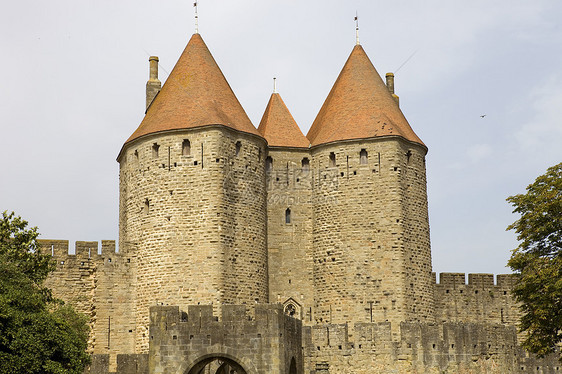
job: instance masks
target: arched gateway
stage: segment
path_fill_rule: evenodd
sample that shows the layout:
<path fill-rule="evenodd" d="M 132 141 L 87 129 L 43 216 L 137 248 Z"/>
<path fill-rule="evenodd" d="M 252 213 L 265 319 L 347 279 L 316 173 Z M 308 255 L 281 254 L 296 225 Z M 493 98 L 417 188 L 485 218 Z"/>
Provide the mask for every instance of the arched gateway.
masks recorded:
<path fill-rule="evenodd" d="M 243 366 L 234 359 L 220 355 L 210 355 L 210 356 L 202 358 L 196 361 L 186 373 L 187 374 L 252 374 L 242 367 Z"/>
<path fill-rule="evenodd" d="M 221 319 L 213 315 L 213 307 L 209 305 L 188 306 L 187 314 L 180 311 L 178 306 L 155 306 L 150 308 L 149 362 L 153 372 L 171 374 L 303 374 L 302 339 L 302 322 L 285 314 L 281 304 L 257 304 L 254 310 L 253 316 L 248 315 L 246 305 L 221 305 Z"/>

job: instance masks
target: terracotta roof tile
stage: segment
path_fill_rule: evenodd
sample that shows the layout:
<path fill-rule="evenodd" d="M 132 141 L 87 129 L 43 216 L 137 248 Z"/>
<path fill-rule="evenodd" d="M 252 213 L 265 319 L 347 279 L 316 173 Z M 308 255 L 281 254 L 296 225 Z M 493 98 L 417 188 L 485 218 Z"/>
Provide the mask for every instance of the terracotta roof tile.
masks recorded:
<path fill-rule="evenodd" d="M 388 136 L 400 136 L 408 140 L 424 145 L 420 138 L 416 135 L 391 95 L 383 81 L 361 46 L 356 45 L 344 66 L 309 131 L 307 137 L 313 145 L 322 144 L 342 140 Z"/>
<path fill-rule="evenodd" d="M 200 35 L 194 33 L 161 90 L 152 103 L 139 127 L 129 138 L 125 144 L 144 135 L 169 130 L 184 129 L 210 125 L 221 124 L 243 132 L 260 135 L 252 124 Z"/>
<path fill-rule="evenodd" d="M 310 142 L 303 134 L 282 99 L 278 93 L 273 93 L 271 96 L 259 126 L 258 130 L 267 141 L 270 146 L 275 146 L 296 147 L 307 148 Z"/>

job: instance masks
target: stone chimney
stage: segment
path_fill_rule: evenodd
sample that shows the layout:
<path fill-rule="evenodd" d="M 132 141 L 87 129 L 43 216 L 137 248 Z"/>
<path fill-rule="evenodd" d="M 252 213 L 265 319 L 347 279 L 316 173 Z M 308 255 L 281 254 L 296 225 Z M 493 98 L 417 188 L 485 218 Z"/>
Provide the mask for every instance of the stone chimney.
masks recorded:
<path fill-rule="evenodd" d="M 150 56 L 149 59 L 150 70 L 149 71 L 149 79 L 146 85 L 146 109 L 145 114 L 148 109 L 161 88 L 161 82 L 158 78 L 158 66 L 159 58 L 156 56 Z"/>
<path fill-rule="evenodd" d="M 399 97 L 395 94 L 394 87 L 394 74 L 390 72 L 388 73 L 386 73 L 386 84 L 387 88 L 398 105 L 399 105 Z"/>

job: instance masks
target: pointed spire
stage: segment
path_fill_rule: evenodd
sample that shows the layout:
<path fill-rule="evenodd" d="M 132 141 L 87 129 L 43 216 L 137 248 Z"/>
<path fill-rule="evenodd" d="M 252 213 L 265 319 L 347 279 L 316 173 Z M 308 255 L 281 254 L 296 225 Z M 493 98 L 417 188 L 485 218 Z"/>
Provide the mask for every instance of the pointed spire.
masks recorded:
<path fill-rule="evenodd" d="M 199 34 L 194 34 L 179 59 L 159 93 L 152 103 L 139 127 L 131 136 L 126 143 L 145 135 L 165 131 L 192 128 L 210 125 L 223 125 L 244 132 L 259 135 L 232 90 L 204 42 Z"/>
<path fill-rule="evenodd" d="M 290 147 L 307 148 L 309 145 L 309 141 L 303 134 L 279 94 L 274 92 L 271 96 L 259 126 L 258 130 L 268 142 L 269 146 Z"/>
<path fill-rule="evenodd" d="M 276 79 L 274 76 L 273 81 L 273 92 L 274 94 L 277 93 L 276 84 Z"/>
<path fill-rule="evenodd" d="M 361 45 L 356 45 L 344 66 L 309 131 L 307 137 L 313 146 L 326 143 L 343 140 L 390 136 L 398 136 L 425 146 L 421 140 L 414 132 L 373 65 L 366 54 Z"/>

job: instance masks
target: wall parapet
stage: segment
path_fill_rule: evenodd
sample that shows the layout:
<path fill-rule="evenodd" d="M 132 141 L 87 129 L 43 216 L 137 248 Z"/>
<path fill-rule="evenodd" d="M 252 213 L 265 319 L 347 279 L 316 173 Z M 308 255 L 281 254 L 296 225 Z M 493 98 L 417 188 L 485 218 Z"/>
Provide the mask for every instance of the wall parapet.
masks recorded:
<path fill-rule="evenodd" d="M 398 336 L 392 334 L 391 322 L 380 323 L 357 323 L 352 326 L 346 324 L 314 326 L 304 326 L 303 343 L 306 357 L 311 367 L 329 366 L 329 372 L 344 372 L 345 365 L 354 365 L 355 373 L 369 372 L 369 366 L 376 362 L 376 367 L 380 368 L 405 370 L 415 368 L 423 372 L 429 368 L 437 368 L 444 373 L 456 373 L 473 366 L 477 373 L 483 373 L 481 363 L 492 362 L 499 368 L 496 372 L 527 373 L 527 368 L 533 368 L 533 372 L 553 373 L 561 367 L 556 354 L 543 359 L 538 359 L 528 354 L 518 345 L 516 327 L 499 324 L 469 323 L 427 323 L 401 322 Z"/>
<path fill-rule="evenodd" d="M 515 279 L 515 274 L 498 274 L 496 277 L 496 282 L 494 282 L 494 274 L 484 273 L 468 273 L 468 282 L 466 282 L 467 273 L 450 273 L 444 272 L 439 274 L 439 281 L 435 281 L 436 285 L 445 287 L 456 288 L 460 286 L 472 286 L 485 289 L 495 287 L 510 289 L 512 286 Z"/>

